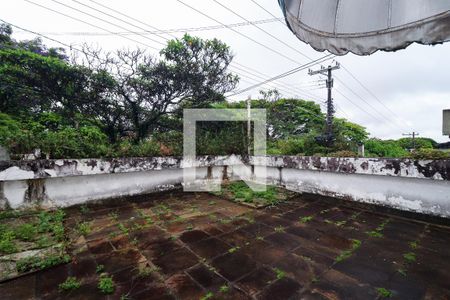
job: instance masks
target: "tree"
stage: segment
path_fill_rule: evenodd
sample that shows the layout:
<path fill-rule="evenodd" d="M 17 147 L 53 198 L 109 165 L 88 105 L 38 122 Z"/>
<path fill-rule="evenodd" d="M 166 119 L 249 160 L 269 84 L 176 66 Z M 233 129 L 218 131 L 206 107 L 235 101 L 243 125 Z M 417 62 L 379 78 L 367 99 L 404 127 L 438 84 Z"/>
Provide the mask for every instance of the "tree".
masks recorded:
<path fill-rule="evenodd" d="M 0 49 L 0 110 L 7 113 L 16 114 L 20 113 L 31 114 L 52 111 L 62 115 L 75 126 L 75 114 L 80 113 L 88 113 L 93 108 L 99 107 L 100 100 L 109 92 L 114 85 L 113 78 L 106 73 L 95 73 L 82 66 L 72 65 L 58 57 L 46 56 L 22 49 Z"/>
<path fill-rule="evenodd" d="M 271 102 L 278 101 L 281 97 L 281 95 L 279 91 L 275 88 L 276 89 L 271 89 L 266 91 L 262 90 L 259 91 L 259 93 L 261 97 L 261 99 Z"/>
<path fill-rule="evenodd" d="M 268 111 L 268 117 L 269 137 L 272 139 L 283 139 L 289 137 L 298 137 L 307 133 L 314 129 L 321 128 L 323 125 L 325 120 L 319 105 L 311 101 L 296 99 L 281 99 L 274 102 L 270 102 L 267 107 Z"/>
<path fill-rule="evenodd" d="M 216 39 L 206 40 L 186 35 L 183 38 L 169 41 L 167 47 L 161 51 L 161 59 L 157 60 L 139 49 L 135 50 L 122 50 L 117 52 L 115 57 L 107 54 L 103 56 L 111 58 L 102 67 L 114 75 L 117 83 L 116 88 L 116 101 L 126 114 L 126 121 L 124 125 L 133 131 L 135 142 L 141 141 L 149 135 L 155 132 L 170 120 L 169 115 L 173 115 L 183 105 L 189 103 L 191 107 L 197 107 L 224 100 L 223 94 L 235 88 L 238 78 L 227 70 L 233 56 L 228 46 Z M 93 51 L 89 49 L 88 55 L 93 57 Z"/>
<path fill-rule="evenodd" d="M 355 123 L 350 122 L 345 119 L 335 118 L 333 122 L 333 128 L 336 138 L 335 143 L 334 150 L 355 150 L 356 146 L 365 142 L 369 135 L 365 127 L 362 126 Z"/>

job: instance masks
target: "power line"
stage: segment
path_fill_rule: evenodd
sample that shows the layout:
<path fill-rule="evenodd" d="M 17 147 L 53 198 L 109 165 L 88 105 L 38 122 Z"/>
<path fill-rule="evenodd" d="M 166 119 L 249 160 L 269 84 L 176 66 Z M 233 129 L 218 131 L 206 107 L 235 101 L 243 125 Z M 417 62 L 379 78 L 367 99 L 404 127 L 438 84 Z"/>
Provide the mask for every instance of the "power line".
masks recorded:
<path fill-rule="evenodd" d="M 72 0 L 80 4 L 88 7 L 95 10 L 96 11 L 118 20 L 125 23 L 133 26 L 138 28 L 142 30 L 142 29 L 144 30 L 146 29 L 135 25 L 120 18 L 118 18 L 109 14 L 104 13 L 90 6 L 84 4 L 79 1 L 75 0 Z M 138 20 L 127 16 L 127 15 L 120 13 L 120 14 L 134 20 L 138 21 Z M 95 1 L 91 0 L 91 2 L 95 3 L 104 7 L 104 6 Z M 252 22 L 248 20 L 244 18 L 244 19 L 247 23 L 251 23 Z M 109 10 L 119 13 L 115 10 L 111 9 Z M 228 26 L 229 28 L 229 24 L 224 26 Z M 237 72 L 236 72 L 237 74 L 242 75 Z M 163 37 L 162 37 L 163 39 L 165 38 Z M 147 25 L 149 26 L 148 23 Z M 154 26 L 153 28 L 155 28 Z"/>
<path fill-rule="evenodd" d="M 71 19 L 76 19 L 78 21 L 83 21 L 79 19 L 78 19 L 66 14 L 61 13 L 55 10 L 45 7 L 44 7 L 40 5 L 27 0 L 25 0 L 33 4 L 35 4 L 44 8 L 51 10 L 53 12 L 61 14 L 66 17 L 73 18 Z M 95 18 L 97 17 L 90 14 L 87 14 L 90 16 Z M 237 74 L 242 76 L 242 74 L 240 74 L 237 72 L 236 72 Z M 123 28 L 123 27 L 121 28 L 127 30 L 127 28 Z M 114 16 L 111 17 L 115 18 Z M 93 25 L 91 24 L 90 24 L 88 25 Z M 52 39 L 50 40 L 55 40 L 53 39 Z M 56 2 L 58 2 L 57 0 Z M 70 6 L 69 8 L 71 8 Z M 168 40 L 167 38 L 166 40 Z M 156 50 L 158 50 L 157 48 Z"/>
<path fill-rule="evenodd" d="M 366 86 L 355 76 L 344 66 L 341 67 L 357 82 L 375 99 L 396 118 L 400 119 L 400 117 L 393 111 L 380 100 L 370 89 Z"/>
<path fill-rule="evenodd" d="M 45 7 L 44 7 L 40 5 L 27 0 L 25 0 L 33 4 L 35 4 L 42 7 L 50 10 L 57 13 L 64 15 L 66 17 L 67 17 L 78 20 L 79 21 L 83 21 L 81 20 L 80 20 L 69 15 L 63 14 L 55 10 Z M 87 14 L 90 16 L 95 18 L 97 17 L 90 14 Z M 127 28 L 121 27 L 123 29 L 127 30 Z M 242 76 L 242 74 L 240 74 L 237 72 L 236 72 L 237 74 Z M 55 1 L 53 0 L 51 1 L 57 2 L 59 1 Z M 71 8 L 70 6 L 67 7 Z M 115 18 L 114 16 L 111 17 Z M 88 25 L 93 25 L 91 24 L 90 24 Z M 66 6 L 65 4 L 64 6 Z M 76 8 L 75 10 L 77 10 Z M 53 38 L 52 40 L 54 40 Z M 158 50 L 157 48 L 156 50 Z"/>
<path fill-rule="evenodd" d="M 32 3 L 31 1 L 27 1 L 33 4 L 37 5 L 50 10 L 54 12 L 58 13 L 70 18 L 75 19 L 78 21 L 85 22 L 81 20 L 59 12 L 52 9 L 47 8 L 35 3 Z M 57 3 L 68 7 L 81 12 L 90 16 L 94 18 L 98 18 L 96 16 L 94 16 L 91 14 L 86 13 L 77 9 L 75 9 L 67 5 L 61 4 L 60 2 L 53 0 L 51 0 Z M 259 86 L 266 83 L 260 83 L 258 84 L 252 86 Z M 115 17 L 108 14 L 108 16 L 121 20 L 121 19 Z M 116 26 L 116 27 L 120 27 L 128 31 L 126 28 L 120 26 Z M 103 20 L 101 21 L 106 21 L 105 20 L 99 18 L 97 19 Z M 112 24 L 111 22 L 107 21 L 105 22 Z M 131 23 L 127 22 L 125 23 L 132 25 Z M 242 74 L 240 74 L 237 72 L 236 71 L 237 74 L 242 76 Z M 95 3 L 97 3 L 94 1 L 90 1 Z M 87 25 L 91 25 L 92 27 L 92 23 Z M 229 25 L 225 25 L 223 26 L 227 26 Z M 51 39 L 49 40 L 53 40 L 55 39 Z M 100 29 L 104 30 L 103 28 Z M 248 87 L 247 89 L 244 90 L 248 90 Z"/>
<path fill-rule="evenodd" d="M 391 113 L 396 117 L 398 118 L 397 115 L 379 100 L 379 98 L 375 95 L 366 87 L 348 70 L 344 67 L 342 68 L 345 70 L 365 89 L 379 102 Z M 275 15 L 258 3 L 254 0 L 249 0 L 252 2 L 263 10 L 267 13 L 273 17 L 277 17 Z M 364 100 L 361 96 L 357 95 L 357 97 L 364 101 L 367 104 L 373 108 L 369 103 Z M 385 118 L 385 116 L 377 111 L 378 110 L 374 109 L 377 113 L 381 115 Z M 341 82 L 346 87 L 351 90 L 345 83 Z M 393 122 L 391 120 L 386 118 L 389 122 Z M 280 21 L 283 25 L 285 25 L 284 23 Z M 339 80 L 337 76 L 336 75 L 336 79 Z M 395 125 L 399 128 L 401 127 L 398 127 L 396 123 Z"/>
<path fill-rule="evenodd" d="M 128 29 L 124 27 L 116 24 L 104 19 L 86 12 L 77 8 L 75 8 L 69 5 L 62 3 L 59 1 L 55 0 L 51 0 L 51 1 L 68 8 L 72 10 L 76 11 L 83 14 L 95 19 L 99 20 L 110 25 L 114 26 L 123 30 L 127 30 Z M 158 44 L 165 46 L 165 44 L 161 42 L 151 38 L 144 35 L 139 35 L 146 39 Z M 101 13 L 106 14 L 106 13 L 101 12 Z"/>
<path fill-rule="evenodd" d="M 48 7 L 39 4 L 29 0 L 23 0 L 25 1 L 36 6 L 40 7 L 58 14 L 77 21 L 88 25 L 99 29 L 110 33 L 111 34 L 115 34 L 115 33 L 104 28 L 93 24 L 83 20 L 77 18 L 58 11 Z M 141 42 L 125 36 L 117 35 L 122 37 L 135 43 L 138 43 L 158 51 L 158 49 L 156 48 Z M 53 39 L 49 38 L 47 39 L 51 40 Z"/>
<path fill-rule="evenodd" d="M 299 62 L 280 52 L 260 42 L 245 34 L 238 31 L 233 28 L 229 27 L 227 27 L 228 29 L 245 38 L 257 44 L 266 49 L 283 57 L 288 60 L 297 64 L 299 64 Z M 204 13 L 196 8 L 186 3 L 181 0 L 175 0 L 177 1 L 185 6 L 211 20 L 224 26 L 226 26 L 227 25 L 223 23 L 205 13 Z"/>
<path fill-rule="evenodd" d="M 277 18 L 274 14 L 262 6 L 254 0 L 249 0 L 252 2 L 263 10 L 267 13 L 275 18 Z M 284 26 L 286 26 L 286 24 L 282 21 L 279 19 L 279 22 Z"/>
<path fill-rule="evenodd" d="M 37 32 L 31 31 L 33 30 L 26 29 L 17 25 L 15 25 L 2 19 L 0 19 L 0 21 L 13 27 L 32 34 L 39 36 L 54 42 L 62 45 L 70 49 L 72 49 L 83 53 L 85 52 L 71 45 L 60 41 Z M 88 55 L 93 57 L 94 58 L 98 58 L 88 53 L 85 53 Z"/>
<path fill-rule="evenodd" d="M 116 17 L 108 13 L 102 11 L 93 7 L 76 0 L 72 0 L 72 1 L 90 9 L 117 20 L 124 23 L 140 29 L 145 31 L 146 32 L 147 32 L 144 28 L 140 27 L 122 19 Z M 163 39 L 165 39 L 164 37 L 158 34 L 154 34 L 157 36 Z M 145 37 L 145 35 L 138 33 L 138 35 Z M 151 39 L 149 40 L 155 41 L 156 40 Z M 163 44 L 164 46 L 164 42 L 160 44 Z M 161 42 L 157 42 L 158 43 L 160 43 Z M 128 30 L 127 28 L 126 30 Z"/>
<path fill-rule="evenodd" d="M 370 107 L 378 114 L 383 118 L 388 121 L 389 125 L 391 123 L 396 127 L 399 129 L 403 129 L 396 124 L 397 123 L 392 122 L 392 120 L 388 118 L 383 114 L 379 111 L 371 104 L 358 94 L 344 82 L 341 80 L 336 76 L 336 80 L 338 81 L 352 93 L 361 100 L 365 103 Z"/>
<path fill-rule="evenodd" d="M 267 35 L 271 37 L 284 45 L 302 56 L 310 60 L 312 59 L 295 48 L 286 43 L 277 37 L 273 35 L 259 26 L 254 24 L 252 25 Z M 216 3 L 228 11 L 237 16 L 243 20 L 249 22 L 249 20 L 237 13 L 228 7 L 217 0 L 212 0 Z"/>
<path fill-rule="evenodd" d="M 68 32 L 41 32 L 42 34 L 53 35 L 59 36 L 60 35 L 88 36 L 98 36 L 123 35 L 131 35 L 148 34 L 155 35 L 159 34 L 180 33 L 202 31 L 206 31 L 222 29 L 226 29 L 226 26 L 218 25 L 211 25 L 213 26 L 193 27 L 179 28 L 175 28 L 163 30 L 159 30 L 149 31 L 149 30 L 137 32 L 138 31 L 130 31 L 114 32 L 114 34 L 105 33 L 99 32 L 78 32 L 74 31 Z M 265 24 L 275 22 L 279 19 L 263 19 L 247 22 L 243 22 L 237 23 L 227 24 L 228 27 L 239 27 L 248 26 L 254 24 Z"/>
<path fill-rule="evenodd" d="M 370 116 L 375 120 L 378 122 L 383 122 L 385 121 L 381 120 L 377 117 L 372 114 L 359 105 L 353 101 L 348 97 L 346 95 L 339 91 L 339 89 L 335 88 L 335 91 L 348 101 L 358 108 L 359 109 L 364 112 Z M 388 124 L 390 124 L 389 122 Z"/>
<path fill-rule="evenodd" d="M 318 99 L 320 98 L 306 91 L 299 88 L 294 87 L 293 85 L 283 84 L 282 82 L 278 81 L 278 85 L 282 87 L 283 88 L 275 87 L 276 88 L 280 90 L 284 90 L 282 88 L 292 91 L 294 91 L 294 95 L 297 94 L 301 95 L 301 94 L 305 95 L 310 98 L 314 98 Z M 268 76 L 263 77 L 248 71 L 244 69 L 234 65 L 231 66 L 231 67 L 245 73 L 250 74 L 250 75 L 259 79 L 266 80 Z M 254 80 L 257 81 L 259 80 Z"/>
<path fill-rule="evenodd" d="M 307 68 L 324 62 L 330 59 L 332 59 L 333 54 L 329 54 L 320 58 L 295 68 L 283 73 L 259 83 L 236 92 L 230 95 L 227 96 L 229 97 L 234 96 L 255 88 L 259 86 L 276 80 L 293 74 L 303 70 Z"/>
<path fill-rule="evenodd" d="M 138 23 L 142 25 L 146 26 L 155 30 L 159 30 L 159 29 L 147 23 L 141 21 L 128 15 L 116 10 L 102 4 L 98 2 L 93 0 L 88 0 L 93 3 L 103 8 L 107 9 L 115 13 L 125 17 Z M 174 35 L 169 33 L 167 34 L 174 38 L 178 38 Z"/>
<path fill-rule="evenodd" d="M 90 0 L 90 1 L 110 10 L 120 14 L 121 15 L 133 20 L 139 22 L 148 26 L 151 26 L 127 15 L 119 12 L 113 9 L 107 7 L 93 0 Z M 108 14 L 108 16 L 112 17 L 118 20 L 123 22 L 123 20 L 119 18 L 112 16 Z M 250 23 L 252 22 L 248 20 L 244 18 L 243 19 L 247 22 L 245 23 Z M 76 0 L 72 0 L 74 1 L 81 4 L 82 3 Z M 130 23 L 125 21 L 126 23 L 134 26 L 134 25 Z M 222 26 L 229 27 L 229 25 L 219 25 Z M 233 62 L 233 64 L 236 64 L 241 65 L 236 62 Z M 138 28 L 143 29 L 142 27 L 138 27 Z M 156 28 L 152 26 L 152 28 L 158 29 Z M 237 74 L 242 75 L 237 72 L 236 72 Z M 88 6 L 88 7 L 92 8 L 89 6 Z M 241 66 L 243 66 L 242 64 Z"/>

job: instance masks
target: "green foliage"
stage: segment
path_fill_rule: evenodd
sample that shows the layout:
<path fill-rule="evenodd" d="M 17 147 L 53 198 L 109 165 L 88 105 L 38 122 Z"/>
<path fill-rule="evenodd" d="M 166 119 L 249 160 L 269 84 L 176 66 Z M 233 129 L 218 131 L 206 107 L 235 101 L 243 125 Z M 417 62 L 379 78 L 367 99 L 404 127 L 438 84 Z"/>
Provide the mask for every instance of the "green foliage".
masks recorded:
<path fill-rule="evenodd" d="M 305 223 L 310 222 L 313 218 L 313 216 L 304 216 L 306 217 L 301 217 L 300 220 L 301 223 Z"/>
<path fill-rule="evenodd" d="M 239 250 L 241 248 L 238 246 L 231 248 L 227 251 L 230 253 L 233 253 Z"/>
<path fill-rule="evenodd" d="M 211 292 L 209 292 L 204 296 L 199 299 L 202 300 L 208 300 L 213 298 L 214 296 L 215 295 Z"/>
<path fill-rule="evenodd" d="M 28 214 L 24 219 L 28 223 L 22 223 L 22 219 L 18 219 L 16 227 L 10 223 L 0 224 L 0 254 L 8 254 L 23 251 L 32 248 L 46 248 L 50 246 L 55 245 L 57 241 L 61 242 L 65 239 L 63 226 L 64 212 L 61 210 L 57 210 L 52 212 L 47 212 L 43 211 L 38 214 L 36 213 Z M 5 218 L 12 218 L 10 217 L 20 218 L 21 214 L 13 211 L 5 211 L 1 216 Z"/>
<path fill-rule="evenodd" d="M 370 139 L 365 142 L 365 148 L 367 152 L 367 156 L 395 158 L 407 157 L 409 156 L 409 152 L 400 146 L 396 141 L 392 140 L 388 140 L 384 141 L 379 139 Z"/>
<path fill-rule="evenodd" d="M 391 291 L 384 288 L 378 288 L 376 289 L 379 296 L 379 297 L 384 298 L 388 298 L 392 296 L 392 292 Z"/>
<path fill-rule="evenodd" d="M 82 222 L 77 225 L 77 230 L 80 235 L 86 235 L 90 233 L 91 231 L 90 223 L 88 222 Z"/>
<path fill-rule="evenodd" d="M 46 269 L 60 264 L 70 262 L 70 256 L 63 254 L 51 254 L 44 257 L 40 257 L 36 256 L 25 258 L 18 261 L 16 265 L 17 271 L 21 273 L 30 271 Z"/>
<path fill-rule="evenodd" d="M 53 234 L 58 241 L 64 241 L 64 229 L 63 222 L 65 215 L 64 210 L 57 210 L 53 212 L 45 212 L 47 211 L 42 212 L 38 215 L 39 221 L 37 227 L 38 232 L 43 233 L 47 232 Z"/>
<path fill-rule="evenodd" d="M 432 139 L 428 138 L 417 138 L 417 136 L 413 142 L 413 138 L 402 138 L 398 140 L 397 141 L 400 146 L 405 149 L 410 149 L 414 148 L 414 143 L 416 149 L 432 149 L 436 147 L 437 143 L 437 142 Z"/>
<path fill-rule="evenodd" d="M 226 188 L 232 193 L 232 197 L 236 200 L 241 200 L 242 198 L 244 202 L 249 203 L 253 203 L 256 199 L 263 200 L 265 204 L 274 205 L 280 201 L 277 198 L 278 191 L 275 187 L 271 186 L 267 186 L 265 191 L 261 192 L 257 192 L 253 191 L 250 187 L 248 187 L 246 183 L 242 181 L 237 181 L 229 184 Z"/>
<path fill-rule="evenodd" d="M 70 63 L 63 50 L 55 48 L 48 48 L 38 39 L 27 41 L 17 41 L 12 38 L 12 28 L 6 24 L 0 24 L 0 144 L 6 147 L 15 159 L 20 154 L 32 153 L 36 147 L 51 158 L 134 157 L 182 154 L 182 108 L 246 108 L 246 101 L 231 103 L 225 101 L 224 94 L 236 88 L 239 78 L 227 69 L 233 58 L 233 53 L 227 45 L 216 39 L 207 40 L 188 35 L 169 41 L 157 60 L 141 50 L 123 50 L 112 53 L 103 54 L 87 47 L 84 51 L 100 59 L 78 64 Z M 385 141 L 369 138 L 365 128 L 346 119 L 334 118 L 333 125 L 335 139 L 333 147 L 325 147 L 322 141 L 325 125 L 325 115 L 318 104 L 304 99 L 284 99 L 275 88 L 267 92 L 261 92 L 262 99 L 251 100 L 251 107 L 267 109 L 268 154 L 281 155 L 313 155 L 343 157 L 356 156 L 357 145 L 364 142 L 368 156 L 385 157 L 410 157 L 408 149 L 412 148 L 412 138 Z M 247 154 L 253 143 L 253 138 L 247 139 L 247 122 L 197 122 L 197 155 L 208 155 Z M 434 140 L 426 138 L 416 138 L 416 151 L 411 157 L 418 159 L 443 159 L 449 157 L 441 152 L 432 150 L 437 144 Z M 251 201 L 250 194 L 243 194 L 245 201 Z M 108 56 L 107 63 L 102 56 Z"/>
<path fill-rule="evenodd" d="M 370 236 L 373 237 L 382 238 L 383 236 L 383 234 L 381 232 L 377 231 L 367 231 L 369 232 L 365 232 Z"/>
<path fill-rule="evenodd" d="M 100 264 L 102 265 L 97 265 L 96 268 L 96 273 L 102 273 L 103 272 L 105 267 L 103 266 L 105 265 Z"/>
<path fill-rule="evenodd" d="M 15 236 L 13 231 L 9 230 L 5 230 L 3 229 L 0 236 L 0 252 L 4 254 L 9 254 L 13 253 L 17 251 L 17 247 L 14 242 L 14 240 Z"/>
<path fill-rule="evenodd" d="M 358 154 L 352 151 L 346 150 L 340 150 L 342 151 L 332 152 L 334 153 L 329 153 L 328 156 L 333 157 L 357 157 L 358 155 Z"/>
<path fill-rule="evenodd" d="M 410 263 L 414 262 L 416 261 L 416 257 L 415 253 L 411 252 L 407 253 L 406 252 L 403 256 L 406 261 Z"/>
<path fill-rule="evenodd" d="M 277 279 L 282 279 L 286 276 L 286 272 L 278 268 L 276 268 L 274 269 L 276 276 Z"/>
<path fill-rule="evenodd" d="M 422 148 L 412 152 L 411 157 L 415 159 L 429 159 L 433 160 L 446 159 L 450 159 L 450 157 L 449 153 L 448 153 L 435 149 Z"/>
<path fill-rule="evenodd" d="M 59 289 L 63 291 L 68 291 L 75 290 L 81 287 L 81 282 L 75 277 L 68 277 L 63 283 L 59 284 Z"/>
<path fill-rule="evenodd" d="M 37 234 L 37 228 L 32 224 L 21 224 L 15 231 L 15 235 L 20 239 L 24 241 L 30 241 L 34 240 Z"/>
<path fill-rule="evenodd" d="M 100 277 L 98 284 L 98 289 L 104 294 L 111 294 L 114 292 L 115 288 L 115 285 L 112 276 L 108 276 L 107 274 L 101 274 Z"/>
<path fill-rule="evenodd" d="M 340 255 L 336 257 L 335 262 L 340 262 L 350 257 L 353 253 L 355 251 L 361 246 L 361 241 L 356 239 L 353 239 L 352 242 L 352 246 L 350 249 L 342 251 Z"/>

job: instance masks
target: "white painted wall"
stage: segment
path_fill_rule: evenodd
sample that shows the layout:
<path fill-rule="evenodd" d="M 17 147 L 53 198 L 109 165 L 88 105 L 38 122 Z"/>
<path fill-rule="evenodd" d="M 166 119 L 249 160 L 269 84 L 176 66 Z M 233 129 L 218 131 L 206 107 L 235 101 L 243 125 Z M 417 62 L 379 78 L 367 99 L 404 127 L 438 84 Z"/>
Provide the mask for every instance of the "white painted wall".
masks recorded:
<path fill-rule="evenodd" d="M 360 202 L 371 203 L 414 212 L 450 217 L 450 184 L 448 181 L 432 180 L 386 176 L 380 176 L 353 174 L 347 174 L 305 170 L 289 169 L 282 169 L 281 174 L 283 186 L 290 190 L 301 192 L 315 193 L 333 196 L 340 198 L 352 199 Z"/>
<path fill-rule="evenodd" d="M 240 180 L 239 174 L 257 181 L 282 186 L 294 191 L 315 193 L 350 199 L 357 201 L 376 204 L 404 210 L 446 217 L 450 217 L 450 181 L 440 176 L 425 177 L 412 165 L 406 161 L 398 172 L 394 173 L 391 168 L 383 168 L 382 159 L 367 160 L 345 159 L 338 161 L 338 168 L 347 168 L 350 164 L 358 167 L 348 174 L 341 169 L 337 171 L 330 171 L 330 167 L 336 167 L 336 160 L 321 158 L 283 157 L 251 158 L 250 162 L 255 163 L 253 175 L 248 172 L 251 168 L 241 165 L 235 156 L 230 158 L 224 157 L 208 157 L 201 160 L 196 172 L 196 181 L 219 180 L 225 175 L 231 180 Z M 175 188 L 183 183 L 183 169 L 179 159 L 169 158 L 136 159 L 125 159 L 113 168 L 112 163 L 100 161 L 92 168 L 89 160 L 59 162 L 54 169 L 45 171 L 56 173 L 47 177 L 41 177 L 42 172 L 33 172 L 13 166 L 4 170 L 0 179 L 0 207 L 20 208 L 35 205 L 64 207 L 88 201 L 147 193 Z M 32 187 L 40 183 L 45 195 L 40 199 L 26 199 Z M 445 162 L 437 162 L 444 165 L 443 172 L 447 172 Z M 190 173 L 193 169 L 188 166 L 183 166 Z M 317 163 L 327 171 L 318 170 Z M 211 170 L 208 179 L 208 166 Z M 385 164 L 393 163 L 387 160 Z M 365 168 L 360 167 L 364 162 Z M 264 164 L 268 166 L 265 171 Z M 73 167 L 75 161 L 77 167 Z"/>

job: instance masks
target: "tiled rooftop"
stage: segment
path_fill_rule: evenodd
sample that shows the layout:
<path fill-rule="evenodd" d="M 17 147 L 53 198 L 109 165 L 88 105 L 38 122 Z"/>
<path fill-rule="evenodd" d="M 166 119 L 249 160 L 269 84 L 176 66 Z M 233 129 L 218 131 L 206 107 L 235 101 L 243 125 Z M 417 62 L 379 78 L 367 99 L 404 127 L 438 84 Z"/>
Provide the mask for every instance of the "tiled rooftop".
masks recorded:
<path fill-rule="evenodd" d="M 392 299 L 450 299 L 450 227 L 415 220 L 393 213 L 382 212 L 369 205 L 356 205 L 350 202 L 308 194 L 298 195 L 276 206 L 257 209 L 246 207 L 207 193 L 168 192 L 106 202 L 101 204 L 66 209 L 65 229 L 72 241 L 70 246 L 71 262 L 45 270 L 34 272 L 0 284 L 0 299 L 103 299 L 222 299 L 381 299 L 386 296 Z M 114 293 L 105 297 L 98 288 L 98 282 L 102 272 L 113 277 Z M 57 287 L 69 277 L 76 277 L 81 283 L 80 287 L 71 291 L 62 291 Z M 80 236 L 75 229 L 83 221 L 90 227 Z"/>

